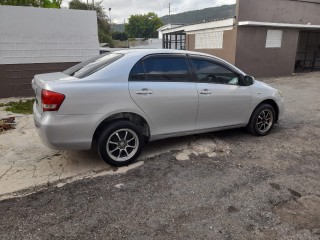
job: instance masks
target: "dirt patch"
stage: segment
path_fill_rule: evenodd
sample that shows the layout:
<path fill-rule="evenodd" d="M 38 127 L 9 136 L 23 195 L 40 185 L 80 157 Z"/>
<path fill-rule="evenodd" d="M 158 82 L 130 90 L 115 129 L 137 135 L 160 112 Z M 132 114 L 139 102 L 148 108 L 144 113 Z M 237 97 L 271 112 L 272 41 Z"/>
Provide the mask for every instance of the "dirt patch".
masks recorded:
<path fill-rule="evenodd" d="M 195 156 L 196 157 L 201 155 L 205 155 L 210 158 L 215 156 L 228 154 L 230 151 L 230 147 L 224 142 L 220 140 L 216 139 L 203 138 L 201 139 L 194 139 L 196 140 L 190 142 L 187 148 L 182 150 L 175 154 L 175 158 L 180 161 L 189 160 L 191 156 Z"/>
<path fill-rule="evenodd" d="M 275 213 L 280 217 L 282 221 L 286 222 L 293 225 L 299 229 L 307 229 L 318 232 L 320 235 L 320 197 L 312 195 L 308 196 L 302 197 L 301 198 L 288 201 L 281 203 L 274 208 Z"/>
<path fill-rule="evenodd" d="M 6 111 L 0 107 L 0 119 L 14 117 L 16 123 L 15 128 L 7 131 L 0 132 L 0 200 L 3 199 L 25 195 L 38 191 L 52 185 L 61 186 L 74 181 L 106 175 L 117 174 L 124 174 L 131 169 L 142 165 L 144 160 L 173 150 L 182 151 L 190 145 L 199 152 L 206 152 L 204 145 L 199 142 L 189 144 L 195 139 L 192 137 L 187 137 L 182 140 L 178 138 L 159 141 L 148 144 L 135 164 L 117 169 L 111 167 L 100 159 L 96 151 L 60 151 L 47 148 L 41 141 L 36 131 L 32 115 L 15 114 Z M 2 99 L 4 103 L 15 100 L 19 101 L 22 99 L 11 99 L 6 101 Z"/>

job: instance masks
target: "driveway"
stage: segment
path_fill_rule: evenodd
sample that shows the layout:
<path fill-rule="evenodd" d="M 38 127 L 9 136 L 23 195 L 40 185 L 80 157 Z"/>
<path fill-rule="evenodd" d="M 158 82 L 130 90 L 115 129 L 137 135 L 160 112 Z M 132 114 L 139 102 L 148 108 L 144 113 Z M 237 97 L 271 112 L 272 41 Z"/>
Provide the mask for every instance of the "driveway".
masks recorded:
<path fill-rule="evenodd" d="M 271 134 L 265 137 L 255 137 L 248 134 L 242 129 L 233 130 L 162 141 L 150 144 L 146 154 L 130 169 L 112 169 L 102 163 L 92 152 L 52 152 L 46 149 L 36 150 L 49 157 L 37 160 L 45 166 L 46 171 L 51 168 L 49 163 L 56 162 L 55 166 L 66 166 L 63 171 L 66 178 L 50 182 L 47 177 L 45 182 L 49 182 L 48 187 L 42 186 L 42 190 L 28 196 L 9 199 L 0 202 L 0 230 L 2 239 L 180 239 L 320 239 L 320 231 L 320 72 L 305 74 L 300 74 L 293 77 L 264 79 L 264 81 L 280 89 L 286 97 L 286 113 L 282 121 Z M 6 159 L 1 158 L 1 165 L 8 163 L 9 171 L 12 158 L 18 165 L 29 162 L 35 163 L 34 157 L 30 156 L 30 150 L 16 155 L 9 151 L 5 152 Z M 0 140 L 1 145 L 7 139 L 10 133 L 5 133 Z M 71 182 L 77 179 L 69 176 L 70 172 L 74 176 L 80 175 L 83 180 Z M 86 166 L 77 172 L 72 167 Z M 10 174 L 4 172 L 4 179 L 10 178 Z M 30 146 L 30 140 L 26 137 L 25 145 Z M 70 183 L 63 185 L 70 179 Z M 35 146 L 41 145 L 35 142 Z"/>
<path fill-rule="evenodd" d="M 4 108 L 0 108 L 0 119 L 12 116 L 16 117 L 16 129 L 4 132 L 0 132 L 0 200 L 29 194 L 52 185 L 60 187 L 67 183 L 86 178 L 92 178 L 103 175 L 122 174 L 131 169 L 142 165 L 146 159 L 174 150 L 178 151 L 177 155 L 177 159 L 182 160 L 188 160 L 191 153 L 198 154 L 209 153 L 210 156 L 221 154 L 228 150 L 228 146 L 224 143 L 218 140 L 204 139 L 198 140 L 194 142 L 194 137 L 190 137 L 178 139 L 170 139 L 165 141 L 149 144 L 136 163 L 127 167 L 117 168 L 113 168 L 102 161 L 95 151 L 60 151 L 49 149 L 42 144 L 34 126 L 33 115 L 28 115 L 14 114 L 4 111 Z M 2 100 L 3 101 L 15 101 L 18 99 Z"/>

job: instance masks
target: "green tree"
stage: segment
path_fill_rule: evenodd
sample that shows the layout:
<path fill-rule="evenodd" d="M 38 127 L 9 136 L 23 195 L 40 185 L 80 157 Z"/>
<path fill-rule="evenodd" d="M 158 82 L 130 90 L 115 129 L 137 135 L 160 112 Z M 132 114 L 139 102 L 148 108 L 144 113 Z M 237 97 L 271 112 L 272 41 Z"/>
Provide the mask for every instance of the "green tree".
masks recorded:
<path fill-rule="evenodd" d="M 60 8 L 61 6 L 62 0 L 0 0 L 0 5 L 4 5 L 23 6 L 29 6 L 47 8 Z"/>
<path fill-rule="evenodd" d="M 88 4 L 84 3 L 79 0 L 73 0 L 69 2 L 69 8 L 71 9 L 86 10 L 90 10 L 94 9 L 97 13 L 98 33 L 99 42 L 102 43 L 108 43 L 111 48 L 113 44 L 111 33 L 111 30 L 108 17 L 107 16 L 101 4 L 103 2 L 96 2 L 93 8 L 92 4 Z"/>
<path fill-rule="evenodd" d="M 150 12 L 147 14 L 143 15 L 137 14 L 139 15 L 132 15 L 128 20 L 128 24 L 126 24 L 125 29 L 129 36 L 129 37 L 134 38 L 154 38 L 158 36 L 158 34 L 156 30 L 162 26 L 163 24 L 159 17 L 154 13 Z"/>
<path fill-rule="evenodd" d="M 116 31 L 112 33 L 112 38 L 115 40 L 125 41 L 128 40 L 128 34 L 125 32 L 120 32 Z"/>

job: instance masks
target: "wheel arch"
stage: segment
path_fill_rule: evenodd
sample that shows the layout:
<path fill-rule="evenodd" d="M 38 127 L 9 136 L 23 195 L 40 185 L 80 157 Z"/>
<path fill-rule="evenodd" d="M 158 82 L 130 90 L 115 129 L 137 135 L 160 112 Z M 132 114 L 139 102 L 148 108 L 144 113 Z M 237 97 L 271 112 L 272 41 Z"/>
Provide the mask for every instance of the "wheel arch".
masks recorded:
<path fill-rule="evenodd" d="M 136 113 L 130 112 L 119 112 L 121 113 L 116 113 L 111 115 L 107 117 L 103 120 L 100 123 L 96 128 L 94 132 L 93 137 L 92 144 L 96 143 L 100 133 L 101 133 L 106 126 L 112 123 L 117 121 L 122 120 L 128 121 L 133 123 L 140 127 L 142 132 L 145 137 L 145 140 L 148 141 L 150 137 L 150 128 L 149 124 L 145 118 L 140 115 Z"/>
<path fill-rule="evenodd" d="M 275 123 L 277 123 L 279 118 L 279 108 L 275 100 L 271 99 L 266 99 L 264 100 L 257 105 L 253 110 L 250 117 L 250 119 L 255 110 L 256 109 L 263 104 L 268 104 L 272 106 L 274 108 L 276 116 L 275 117 Z"/>

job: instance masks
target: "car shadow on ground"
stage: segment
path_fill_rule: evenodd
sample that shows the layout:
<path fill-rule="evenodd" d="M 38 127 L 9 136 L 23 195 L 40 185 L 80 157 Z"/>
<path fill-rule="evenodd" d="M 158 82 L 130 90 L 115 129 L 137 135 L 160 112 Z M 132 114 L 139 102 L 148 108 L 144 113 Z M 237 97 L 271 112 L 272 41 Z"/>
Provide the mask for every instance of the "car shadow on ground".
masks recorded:
<path fill-rule="evenodd" d="M 235 128 L 237 129 L 232 129 L 192 135 L 180 137 L 168 138 L 166 139 L 153 141 L 146 144 L 140 157 L 138 157 L 137 161 L 142 161 L 148 158 L 154 157 L 164 153 L 168 153 L 172 151 L 182 150 L 188 148 L 189 144 L 199 139 L 217 139 L 228 142 L 234 140 L 239 141 L 243 141 L 252 140 L 258 137 L 252 135 L 247 132 L 245 128 Z M 79 163 L 92 166 L 93 165 L 100 166 L 103 164 L 109 165 L 105 163 L 101 160 L 96 148 L 90 150 L 84 151 L 66 151 L 64 154 L 66 158 L 70 159 L 70 163 Z M 287 129 L 280 126 L 281 125 L 276 125 L 271 132 L 269 136 L 280 134 Z M 91 162 L 86 164 L 85 162 Z"/>

